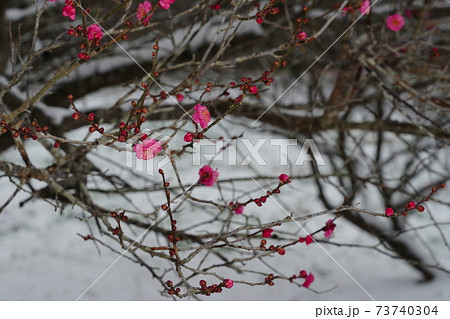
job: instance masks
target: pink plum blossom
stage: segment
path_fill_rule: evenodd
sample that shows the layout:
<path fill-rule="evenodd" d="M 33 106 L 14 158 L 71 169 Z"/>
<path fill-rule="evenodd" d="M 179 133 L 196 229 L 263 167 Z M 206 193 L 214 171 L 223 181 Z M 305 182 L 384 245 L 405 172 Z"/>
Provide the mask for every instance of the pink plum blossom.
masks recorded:
<path fill-rule="evenodd" d="M 300 244 L 301 243 L 305 242 L 307 246 L 308 245 L 311 244 L 313 241 L 313 236 L 311 235 L 309 235 L 305 237 L 300 237 L 299 240 Z"/>
<path fill-rule="evenodd" d="M 76 14 L 76 10 L 73 6 L 69 5 L 67 5 L 63 7 L 62 11 L 62 15 L 66 17 L 68 17 L 72 20 L 75 20 Z"/>
<path fill-rule="evenodd" d="M 160 142 L 154 139 L 150 138 L 144 140 L 142 144 L 140 143 L 135 145 L 133 149 L 136 153 L 137 158 L 146 160 L 154 158 L 162 149 L 162 146 Z"/>
<path fill-rule="evenodd" d="M 192 117 L 195 122 L 197 123 L 204 129 L 208 127 L 208 124 L 211 119 L 211 117 L 209 111 L 207 107 L 200 104 L 196 104 L 194 107 L 195 112 Z"/>
<path fill-rule="evenodd" d="M 402 29 L 405 23 L 404 17 L 402 15 L 398 14 L 394 14 L 385 19 L 386 24 L 389 29 L 396 32 Z"/>
<path fill-rule="evenodd" d="M 89 42 L 90 41 L 95 40 L 99 40 L 102 38 L 103 34 L 102 30 L 100 26 L 96 24 L 92 24 L 94 25 L 90 25 L 87 29 L 87 34 Z"/>
<path fill-rule="evenodd" d="M 215 172 L 210 166 L 206 165 L 199 170 L 200 179 L 200 183 L 206 186 L 213 186 L 217 180 L 219 175 L 219 171 L 218 173 L 216 168 Z"/>
<path fill-rule="evenodd" d="M 361 15 L 365 15 L 366 14 L 368 15 L 370 12 L 370 8 L 371 4 L 370 1 L 366 0 L 362 2 L 359 11 L 360 9 Z"/>
<path fill-rule="evenodd" d="M 326 222 L 326 226 L 324 228 L 325 234 L 323 235 L 327 238 L 330 238 L 333 233 L 336 226 L 333 222 L 333 221 L 334 220 L 330 219 Z"/>
<path fill-rule="evenodd" d="M 144 23 L 148 21 L 152 15 L 153 14 L 151 14 L 147 16 L 147 14 L 151 11 L 152 7 L 151 3 L 148 1 L 144 1 L 138 5 L 136 16 L 136 18 L 140 21 Z"/>
<path fill-rule="evenodd" d="M 159 4 L 161 7 L 161 8 L 165 9 L 169 9 L 171 4 L 172 4 L 176 1 L 174 0 L 159 0 Z"/>
<path fill-rule="evenodd" d="M 310 285 L 314 280 L 314 275 L 311 273 L 305 277 L 305 281 L 302 285 L 303 287 L 308 288 Z"/>
<path fill-rule="evenodd" d="M 244 209 L 244 206 L 240 206 L 235 209 L 235 214 L 242 214 Z M 239 204 L 238 202 L 237 204 Z"/>

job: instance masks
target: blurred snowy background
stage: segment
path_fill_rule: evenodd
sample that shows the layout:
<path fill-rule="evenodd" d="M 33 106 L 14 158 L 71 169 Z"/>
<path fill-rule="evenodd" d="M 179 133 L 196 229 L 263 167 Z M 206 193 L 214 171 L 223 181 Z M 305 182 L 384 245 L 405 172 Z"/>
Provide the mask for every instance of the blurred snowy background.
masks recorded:
<path fill-rule="evenodd" d="M 247 165 L 230 166 L 227 161 L 230 150 L 225 150 L 223 160 L 208 162 L 203 156 L 200 166 L 193 166 L 191 153 L 176 160 L 181 179 L 187 187 L 197 179 L 199 167 L 208 163 L 220 172 L 219 187 L 197 187 L 191 195 L 219 202 L 223 200 L 243 201 L 264 193 L 253 178 L 266 189 L 273 189 L 278 183 L 278 177 L 282 172 L 292 177 L 292 182 L 260 208 L 250 205 L 244 209 L 244 215 L 232 216 L 236 226 L 244 224 L 253 216 L 263 223 L 287 217 L 284 210 L 299 217 L 327 209 L 325 202 L 334 207 L 341 207 L 344 197 L 354 191 L 353 206 L 384 214 L 387 202 L 396 203 L 397 209 L 410 200 L 417 200 L 431 190 L 427 187 L 438 181 L 447 181 L 450 173 L 450 156 L 447 111 L 439 112 L 401 91 L 399 95 L 420 110 L 419 114 L 400 103 L 392 103 L 371 75 L 357 68 L 361 55 L 341 57 L 340 42 L 290 89 L 256 125 L 251 125 L 351 22 L 349 15 L 339 15 L 338 21 L 318 41 L 293 52 L 288 68 L 279 72 L 273 85 L 267 90 L 261 84 L 259 97 L 247 97 L 246 104 L 207 133 L 209 139 L 228 138 L 242 134 L 254 145 L 262 139 L 266 139 L 259 153 L 268 165 L 258 165 L 255 158 Z M 339 218 L 332 238 L 328 242 L 321 233 L 317 238 L 321 244 L 288 246 L 285 256 L 275 255 L 265 259 L 268 263 L 255 259 L 242 266 L 246 269 L 289 276 L 305 268 L 316 276 L 310 289 L 299 288 L 286 281 L 276 281 L 274 286 L 248 286 L 236 283 L 233 288 L 209 297 L 197 296 L 202 300 L 372 300 L 450 300 L 450 194 L 447 187 L 433 196 L 423 213 L 412 213 L 395 224 L 389 219 L 364 216 L 369 225 L 377 225 L 390 236 L 403 229 L 398 238 L 427 265 L 435 279 L 423 283 L 421 274 L 396 255 L 394 251 L 380 245 L 380 240 L 344 218 Z M 75 300 L 114 263 L 112 267 L 82 296 L 81 300 L 169 300 L 167 292 L 148 270 L 124 257 L 115 262 L 119 255 L 80 237 L 92 232 L 121 252 L 119 245 L 98 234 L 94 220 L 82 221 L 88 215 L 73 205 L 55 208 L 54 199 L 30 199 L 30 193 L 21 191 L 0 214 L 0 300 Z M 103 125 L 108 132 L 114 132 L 116 123 L 128 114 L 130 99 L 138 100 L 142 92 L 134 86 L 148 79 L 120 48 L 113 46 L 107 53 L 80 66 L 71 75 L 58 81 L 44 97 L 33 105 L 33 115 L 47 122 L 51 131 L 68 139 L 92 141 L 101 135 L 88 133 L 88 127 L 72 120 L 66 94 L 73 93 L 80 112 L 100 114 L 118 103 L 112 118 Z M 211 42 L 219 45 L 228 8 L 224 5 L 224 10 L 216 12 L 204 6 L 206 20 L 193 23 L 193 29 L 181 19 L 168 28 L 165 14 L 154 14 L 152 32 L 143 29 L 122 45 L 148 71 L 151 66 L 151 50 L 156 33 L 161 37 L 159 57 L 169 69 L 159 80 L 169 90 L 184 80 L 189 70 L 170 67 L 197 59 Z M 404 57 L 402 64 L 393 58 L 399 55 L 397 46 L 407 45 L 424 1 L 382 3 L 373 10 L 373 15 L 355 26 L 355 34 L 343 42 L 352 40 L 359 51 L 381 60 L 380 65 L 411 71 L 405 67 L 422 56 Z M 128 192 L 124 197 L 109 194 L 110 186 L 98 172 L 121 178 L 137 188 L 161 187 L 159 174 L 151 176 L 126 165 L 126 153 L 104 146 L 97 146 L 85 157 L 100 170 L 88 175 L 87 185 L 96 204 L 106 209 L 151 212 L 164 203 L 163 191 Z M 65 38 L 69 22 L 61 19 L 61 2 L 49 4 L 36 47 L 37 51 L 55 40 L 65 39 L 63 44 L 35 61 L 35 71 L 27 74 L 22 82 L 11 87 L 0 105 L 0 113 L 17 106 L 37 91 L 54 72 L 77 55 L 79 47 Z M 230 53 L 232 58 L 270 48 L 283 39 L 282 17 L 302 13 L 303 4 L 286 2 L 282 15 L 267 18 L 269 22 L 261 25 L 252 20 L 240 21 Z M 244 75 L 256 77 L 272 65 L 272 54 L 259 60 L 233 64 L 206 73 L 202 80 L 226 85 Z M 448 91 L 441 73 L 447 60 L 432 60 L 433 65 L 420 64 L 419 75 L 405 75 L 424 96 L 433 89 L 445 97 Z M 32 30 L 35 10 L 30 1 L 5 1 L 0 4 L 1 23 L 23 23 L 23 29 Z M 184 228 L 216 217 L 215 206 L 189 202 L 177 214 L 177 219 Z M 142 126 L 151 130 L 164 127 L 159 133 L 170 135 L 177 108 L 169 99 L 157 105 L 156 119 L 150 119 Z M 318 177 L 309 161 L 300 166 L 294 164 L 304 141 L 312 136 L 325 160 Z M 392 35 L 383 26 L 385 15 L 404 9 L 407 5 L 417 9 L 403 33 Z M 50 167 L 56 161 L 50 151 L 39 143 L 27 140 L 23 143 L 33 165 L 38 168 Z M 8 61 L 8 31 L 5 27 L 0 36 L 1 85 L 6 86 L 14 71 Z M 0 138 L 0 161 L 24 166 L 18 150 L 4 133 Z M 1 175 L 0 180 L 0 206 L 14 193 L 19 179 Z M 294 222 L 275 228 L 275 232 L 292 239 L 307 235 Z M 297 140 L 298 146 L 289 146 L 287 166 L 280 163 L 280 148 L 269 144 L 287 138 Z M 170 149 L 181 149 L 184 133 L 195 129 L 187 120 L 170 141 Z M 160 273 L 173 270 L 166 260 L 142 255 L 148 265 Z M 437 0 L 431 10 L 429 21 L 440 23 L 449 5 Z M 308 232 L 318 230 L 333 216 L 323 215 L 301 224 Z M 188 109 L 197 102 L 204 88 L 195 88 L 192 92 L 185 90 L 182 105 Z M 308 17 L 321 17 L 334 5 L 334 1 L 321 1 Z M 348 109 L 340 109 L 343 96 L 335 95 L 337 88 L 355 93 L 347 101 Z M 431 39 L 441 51 L 443 27 Z M 177 184 L 173 170 L 168 165 L 165 173 L 172 186 Z M 238 165 L 249 154 L 241 143 L 238 149 Z M 217 223 L 205 229 L 193 229 L 194 235 L 218 230 Z M 239 281 L 240 274 L 223 268 L 221 274 Z M 47 185 L 32 178 L 30 185 L 36 191 Z M 429 46 L 421 47 L 412 53 L 428 57 Z M 263 280 L 262 275 L 245 273 L 244 280 Z M 307 31 L 317 31 L 324 22 L 318 18 Z M 358 88 L 341 88 L 339 83 L 347 83 L 358 83 Z M 178 1 L 178 10 L 189 10 L 189 3 Z M 138 1 L 133 1 L 128 13 L 133 18 Z M 217 114 L 228 108 L 214 100 L 209 106 L 217 102 Z M 103 7 L 97 1 L 87 1 L 94 10 Z M 212 89 L 211 96 L 216 96 L 224 90 L 220 87 Z M 229 89 L 230 96 L 237 97 L 240 89 Z M 171 54 L 178 47 L 184 48 L 174 59 Z M 140 236 L 139 229 L 127 229 L 135 237 Z M 373 48 L 371 35 L 382 43 Z M 231 258 L 234 254 L 224 248 L 223 255 Z M 345 147 L 340 148 L 341 135 L 345 135 Z M 357 182 L 347 180 L 348 175 L 357 176 Z M 204 147 L 204 152 L 211 153 L 215 147 Z M 154 241 L 151 231 L 145 243 Z M 383 73 L 382 81 L 392 81 Z M 423 69 L 438 72 L 428 75 Z M 347 69 L 355 78 L 348 79 Z M 364 75 L 355 77 L 356 69 Z M 339 125 L 350 125 L 341 131 Z M 23 41 L 33 38 L 28 34 Z"/>

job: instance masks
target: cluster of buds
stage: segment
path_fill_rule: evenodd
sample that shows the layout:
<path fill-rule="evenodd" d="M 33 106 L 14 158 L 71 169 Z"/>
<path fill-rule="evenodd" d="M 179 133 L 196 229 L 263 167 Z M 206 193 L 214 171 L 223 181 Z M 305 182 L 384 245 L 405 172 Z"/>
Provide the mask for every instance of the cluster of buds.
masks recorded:
<path fill-rule="evenodd" d="M 271 192 L 269 191 L 267 191 L 267 195 L 261 196 L 262 197 L 252 199 L 255 203 L 256 205 L 260 207 L 265 203 L 267 199 L 271 194 Z"/>
<path fill-rule="evenodd" d="M 178 295 L 180 293 L 181 289 L 179 288 L 174 288 L 173 286 L 173 282 L 169 280 L 167 282 L 166 280 L 166 285 L 167 285 L 169 289 L 168 292 L 169 295 Z"/>
<path fill-rule="evenodd" d="M 295 40 L 302 42 L 307 38 L 307 36 L 306 32 L 302 31 L 302 27 L 308 23 L 309 21 L 309 19 L 307 18 L 303 18 L 303 19 L 300 17 L 296 19 L 297 25 L 297 27 L 295 33 Z M 306 7 L 306 9 L 304 8 L 305 12 L 307 9 Z"/>
<path fill-rule="evenodd" d="M 78 54 L 78 58 L 82 61 L 88 61 L 91 57 L 89 53 L 85 52 L 81 52 Z"/>
<path fill-rule="evenodd" d="M 259 197 L 253 198 L 252 198 L 245 203 L 233 204 L 232 206 L 230 203 L 231 209 L 238 209 L 236 208 L 241 207 L 245 206 L 250 203 L 253 202 L 259 207 L 260 207 L 265 203 L 266 203 L 267 199 L 274 194 L 279 194 L 280 192 L 280 188 L 285 185 L 291 183 L 290 177 L 289 176 L 285 174 L 281 174 L 279 177 L 279 183 L 277 187 L 270 191 L 267 191 L 265 195 Z"/>
<path fill-rule="evenodd" d="M 266 86 L 270 86 L 273 81 L 273 78 L 269 76 L 275 71 L 275 68 L 273 67 L 269 69 L 271 70 L 269 71 L 264 71 L 266 72 L 262 73 L 261 80 Z"/>
<path fill-rule="evenodd" d="M 118 235 L 122 233 L 122 231 L 120 227 L 115 227 L 117 228 L 113 229 L 112 234 L 114 235 Z"/>
<path fill-rule="evenodd" d="M 123 233 L 121 227 L 120 222 L 122 221 L 126 222 L 128 219 L 128 217 L 126 216 L 124 211 L 118 213 L 115 211 L 111 212 L 110 211 L 110 216 L 114 218 L 118 225 L 112 232 L 113 235 L 119 235 Z"/>
<path fill-rule="evenodd" d="M 269 274 L 265 279 L 265 284 L 269 284 L 267 285 L 272 286 L 274 285 L 273 279 L 274 281 L 275 277 L 273 274 Z"/>
<path fill-rule="evenodd" d="M 168 241 L 173 244 L 173 249 L 172 247 L 169 251 L 169 255 L 173 257 L 176 253 L 176 245 L 181 239 L 180 237 L 176 235 L 177 227 L 177 220 L 174 219 L 172 213 L 170 205 L 170 196 L 171 194 L 169 189 L 170 183 L 165 180 L 164 170 L 160 169 L 159 170 L 159 175 L 160 173 L 163 179 L 163 186 L 164 188 L 167 201 L 167 204 L 165 204 L 161 205 L 161 209 L 169 214 L 171 225 L 171 232 L 172 233 L 167 236 Z"/>
<path fill-rule="evenodd" d="M 275 2 L 275 0 L 271 0 L 265 7 L 263 10 L 256 13 L 256 22 L 259 24 L 263 23 L 265 15 L 275 15 L 279 13 L 279 8 L 273 6 Z"/>
<path fill-rule="evenodd" d="M 152 51 L 152 58 L 155 59 L 156 59 L 158 51 L 159 51 L 159 46 L 160 45 L 157 44 L 153 45 L 153 50 L 155 51 Z"/>
<path fill-rule="evenodd" d="M 120 142 L 124 142 L 132 135 L 131 132 L 132 130 L 135 134 L 139 134 L 141 132 L 140 127 L 141 124 L 147 120 L 144 116 L 141 116 L 138 123 L 127 124 L 124 122 L 120 122 L 119 125 L 119 135 L 117 139 Z M 147 134 L 143 134 L 140 138 L 140 140 L 145 140 L 148 136 Z M 146 111 L 147 109 L 142 107 L 141 111 Z"/>
<path fill-rule="evenodd" d="M 275 61 L 273 65 L 275 69 L 276 68 L 279 68 L 280 66 L 282 67 L 286 67 L 288 64 L 289 63 L 285 60 L 281 61 Z"/>
<path fill-rule="evenodd" d="M 30 127 L 24 126 L 18 129 L 15 128 L 7 124 L 7 123 L 3 118 L 0 122 L 1 129 L 2 133 L 7 133 L 9 130 L 14 138 L 16 138 L 20 137 L 25 140 L 29 138 L 35 140 L 37 139 L 37 135 L 33 133 L 36 132 L 41 132 L 45 134 L 49 131 L 47 126 L 40 127 L 36 121 L 32 121 L 31 125 L 34 129 L 34 132 L 32 128 Z"/>
<path fill-rule="evenodd" d="M 84 29 L 80 24 L 76 27 L 71 26 L 68 31 L 68 34 L 75 37 L 78 37 L 82 36 L 86 41 L 79 46 L 83 51 L 78 54 L 79 59 L 83 61 L 87 61 L 91 58 L 90 54 L 90 50 L 91 46 L 100 46 L 100 41 L 103 35 L 102 29 L 98 24 L 93 24 L 88 27 Z"/>
<path fill-rule="evenodd" d="M 174 230 L 174 233 L 177 229 L 177 225 L 176 227 L 177 222 L 176 220 L 172 220 L 171 223 L 171 228 L 173 232 Z"/>
<path fill-rule="evenodd" d="M 86 116 L 82 115 L 77 109 L 76 112 L 72 114 L 72 118 L 75 120 L 77 120 L 81 118 L 87 122 L 91 125 L 89 128 L 89 132 L 92 133 L 96 132 L 96 131 L 103 135 L 104 131 L 104 128 L 99 126 L 99 124 L 94 122 L 95 121 L 95 117 L 94 113 L 90 113 Z"/>
<path fill-rule="evenodd" d="M 169 234 L 167 237 L 168 241 L 171 243 L 175 244 L 181 240 L 182 239 L 178 236 L 172 235 L 174 234 Z"/>
<path fill-rule="evenodd" d="M 154 65 L 156 65 L 156 61 L 160 47 L 159 46 L 159 39 L 158 36 L 155 40 L 155 44 L 153 45 L 152 58 Z M 154 70 L 153 72 L 153 76 L 156 77 L 160 76 L 159 75 L 159 73 Z"/>
<path fill-rule="evenodd" d="M 233 99 L 232 97 L 229 97 L 228 101 L 231 103 L 238 104 L 243 100 L 243 95 L 239 95 L 239 96 Z M 229 88 L 236 88 L 237 86 L 236 82 L 232 81 L 229 85 Z M 224 94 L 225 96 L 229 96 L 229 92 L 227 91 L 225 91 Z"/>
<path fill-rule="evenodd" d="M 258 92 L 258 88 L 254 85 L 252 85 L 252 78 L 248 77 L 249 78 L 243 77 L 241 79 L 242 84 L 240 86 L 240 90 L 244 92 L 247 91 L 251 93 L 251 94 L 255 94 Z"/>
<path fill-rule="evenodd" d="M 262 239 L 260 243 L 260 247 L 262 250 L 266 250 L 267 248 L 266 249 L 267 240 L 263 239 Z"/>
<path fill-rule="evenodd" d="M 34 128 L 35 131 L 39 133 L 47 134 L 48 130 L 48 127 L 46 126 L 42 126 L 42 127 L 38 124 L 36 120 L 33 120 L 31 123 L 31 124 Z M 31 137 L 34 141 L 36 138 L 36 136 L 35 135 L 31 135 Z"/>
<path fill-rule="evenodd" d="M 305 242 L 307 246 L 308 245 L 310 244 L 314 241 L 313 239 L 313 235 L 310 234 L 305 237 L 301 237 L 299 238 L 299 242 L 301 243 Z"/>
<path fill-rule="evenodd" d="M 260 246 L 261 250 L 265 251 L 269 250 L 270 251 L 276 252 L 280 255 L 285 255 L 286 252 L 284 248 L 280 246 L 278 246 L 270 245 L 268 249 L 266 246 L 267 245 L 267 241 L 266 239 L 262 239 L 260 243 Z M 272 235 L 273 229 L 267 228 L 262 230 L 262 236 L 265 238 L 270 238 Z"/>
<path fill-rule="evenodd" d="M 126 222 L 128 219 L 128 217 L 126 216 L 124 211 L 123 211 L 119 213 L 118 213 L 115 211 L 114 211 L 110 213 L 110 216 L 114 218 L 115 218 L 115 220 L 119 223 L 121 221 L 122 221 Z"/>
<path fill-rule="evenodd" d="M 77 25 L 76 27 L 71 26 L 68 31 L 68 34 L 71 36 L 75 37 L 79 37 L 84 34 L 84 29 L 81 25 Z"/>
<path fill-rule="evenodd" d="M 343 7 L 342 11 L 343 15 L 344 13 L 348 13 L 353 14 L 358 8 L 353 7 L 351 3 L 348 3 L 347 5 Z M 333 5 L 334 9 L 338 9 L 341 5 L 341 3 L 338 3 Z"/>
<path fill-rule="evenodd" d="M 225 279 L 222 283 L 218 284 L 213 284 L 208 286 L 207 282 L 204 280 L 200 280 L 199 283 L 201 292 L 207 296 L 209 296 L 213 293 L 220 293 L 224 290 L 221 288 L 225 288 L 229 289 L 232 288 L 234 284 L 233 280 L 229 279 Z"/>
<path fill-rule="evenodd" d="M 253 199 L 253 200 L 257 206 L 262 206 L 262 204 L 266 202 L 267 198 L 271 196 L 272 194 L 276 194 L 280 193 L 280 190 L 281 186 L 291 183 L 290 177 L 289 176 L 285 174 L 281 174 L 279 177 L 279 184 L 276 188 L 271 191 L 267 191 L 266 195 L 262 196 L 259 198 L 257 198 Z"/>
<path fill-rule="evenodd" d="M 295 279 L 300 278 L 304 279 L 306 281 L 301 285 L 304 287 L 308 288 L 310 284 L 314 281 L 314 277 L 311 272 L 308 276 L 308 274 L 305 270 L 301 270 L 299 274 L 300 275 L 293 274 L 289 279 L 290 282 L 292 283 Z"/>
<path fill-rule="evenodd" d="M 72 94 L 69 94 L 68 97 L 69 100 L 72 105 L 73 110 L 74 109 L 75 113 L 72 114 L 72 119 L 77 120 L 81 119 L 91 125 L 89 128 L 89 132 L 92 133 L 96 132 L 96 131 L 103 135 L 104 131 L 104 128 L 99 126 L 99 124 L 95 122 L 95 115 L 94 113 L 90 113 L 86 116 L 81 113 L 76 107 L 73 102 L 74 98 Z"/>
<path fill-rule="evenodd" d="M 83 36 L 85 37 L 87 33 L 87 30 L 80 25 L 78 25 L 75 27 L 71 26 L 68 31 L 69 36 L 78 37 Z M 80 47 L 83 51 L 78 54 L 78 58 L 82 61 L 88 61 L 91 57 L 89 53 L 86 49 L 86 43 L 85 45 L 84 43 L 80 45 Z M 99 40 L 95 40 L 98 44 Z"/>
<path fill-rule="evenodd" d="M 139 117 L 136 122 L 131 125 L 131 129 L 129 130 L 133 129 L 135 134 L 137 134 L 141 132 L 140 127 L 147 119 L 145 116 L 146 113 L 148 113 L 148 108 L 144 106 L 142 107 L 138 107 L 137 102 L 133 100 L 131 103 L 132 109 L 130 110 L 130 114 L 137 116 L 135 117 Z M 146 89 L 146 94 L 148 94 L 147 88 L 147 84 L 143 82 L 142 86 Z"/>
<path fill-rule="evenodd" d="M 402 215 L 407 216 L 409 212 L 413 210 L 418 210 L 416 211 L 421 212 L 425 211 L 425 207 L 421 204 L 430 200 L 431 196 L 439 190 L 445 188 L 445 184 L 440 184 L 439 186 L 433 187 L 430 193 L 421 200 L 416 203 L 414 201 L 410 201 L 406 203 L 403 210 L 397 213 L 395 213 L 393 208 L 389 207 L 385 209 L 385 215 L 389 217 L 394 216 L 394 217 Z"/>
<path fill-rule="evenodd" d="M 203 132 L 196 132 L 198 133 L 192 132 L 187 132 L 184 137 L 184 141 L 189 143 L 193 141 L 193 140 L 197 140 L 196 141 L 204 138 L 204 136 Z"/>
<path fill-rule="evenodd" d="M 207 83 L 207 85 L 205 89 L 205 92 L 210 92 L 212 87 L 212 83 Z"/>
<path fill-rule="evenodd" d="M 264 251 L 271 251 L 276 252 L 280 255 L 285 255 L 286 252 L 285 249 L 279 246 L 270 245 L 269 248 L 266 247 L 267 241 L 266 239 L 262 239 L 259 247 Z M 263 230 L 263 237 L 265 237 L 267 238 L 271 236 L 265 236 L 265 231 L 270 230 L 270 234 L 272 231 L 272 229 L 267 229 Z"/>

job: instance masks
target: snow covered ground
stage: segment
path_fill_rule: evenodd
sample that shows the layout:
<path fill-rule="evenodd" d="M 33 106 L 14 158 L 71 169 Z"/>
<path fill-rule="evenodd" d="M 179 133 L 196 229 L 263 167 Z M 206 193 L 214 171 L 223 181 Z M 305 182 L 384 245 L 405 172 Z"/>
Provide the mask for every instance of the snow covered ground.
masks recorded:
<path fill-rule="evenodd" d="M 1 260 L 0 267 L 0 300 L 74 300 L 117 259 L 117 255 L 105 250 L 99 255 L 91 243 L 83 241 L 76 233 L 86 233 L 87 229 L 84 224 L 75 219 L 75 215 L 66 212 L 62 215 L 53 211 L 50 206 L 39 202 L 21 209 L 16 205 L 12 205 L 1 215 L 0 232 Z M 450 300 L 450 277 L 441 274 L 431 283 L 422 284 L 417 282 L 418 277 L 408 266 L 369 250 L 363 250 L 343 248 L 325 248 L 342 266 L 375 300 Z M 333 290 L 327 292 L 315 293 L 305 289 L 296 288 L 287 283 L 278 283 L 272 287 L 267 286 L 250 288 L 237 285 L 221 294 L 207 298 L 209 300 L 370 300 L 369 296 L 322 251 L 317 247 L 309 247 L 308 251 L 301 260 L 301 267 L 314 270 L 317 279 L 312 288 L 319 291 Z M 155 282 L 148 271 L 122 257 L 86 294 L 82 300 L 167 300 L 166 296 L 161 296 L 159 283 Z M 359 234 L 350 226 L 339 223 L 339 233 L 349 241 L 358 239 Z M 280 259 L 295 260 L 288 253 Z M 4 180 L 0 183 L 2 191 L 6 186 Z"/>

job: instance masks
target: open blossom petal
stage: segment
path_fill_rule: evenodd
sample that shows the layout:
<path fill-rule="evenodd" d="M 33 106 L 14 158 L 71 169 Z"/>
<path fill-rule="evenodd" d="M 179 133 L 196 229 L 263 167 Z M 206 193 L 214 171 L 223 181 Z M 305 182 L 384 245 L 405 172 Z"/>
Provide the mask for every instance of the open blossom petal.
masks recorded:
<path fill-rule="evenodd" d="M 87 29 L 87 33 L 88 39 L 89 41 L 94 40 L 99 40 L 102 38 L 103 34 L 101 27 L 96 24 L 92 24 L 94 25 L 90 25 Z"/>
<path fill-rule="evenodd" d="M 314 280 L 314 275 L 311 273 L 305 277 L 305 281 L 302 285 L 303 287 L 308 288 L 310 285 Z"/>
<path fill-rule="evenodd" d="M 331 219 L 327 221 L 326 224 L 325 229 L 324 227 L 325 234 L 324 234 L 326 238 L 330 238 L 333 233 L 336 226 L 333 222 L 333 220 Z"/>
<path fill-rule="evenodd" d="M 69 5 L 65 5 L 62 10 L 62 14 L 63 16 L 68 17 L 72 20 L 75 20 L 76 13 L 76 9 L 73 6 Z"/>
<path fill-rule="evenodd" d="M 389 16 L 386 20 L 386 24 L 389 29 L 396 32 L 402 29 L 405 23 L 404 17 L 402 15 L 398 14 L 396 14 Z"/>
<path fill-rule="evenodd" d="M 240 206 L 236 208 L 235 211 L 236 214 L 242 214 L 244 209 L 244 206 Z"/>
<path fill-rule="evenodd" d="M 232 210 L 236 213 L 234 214 L 242 214 L 244 209 L 244 206 L 239 206 L 237 207 L 236 207 Z M 237 202 L 236 203 L 230 202 L 230 204 L 228 205 L 232 206 L 237 205 L 241 205 L 241 203 Z"/>
<path fill-rule="evenodd" d="M 137 19 L 143 23 L 148 21 L 152 15 L 153 14 L 151 14 L 147 16 L 147 14 L 151 11 L 152 7 L 151 3 L 148 1 L 144 1 L 138 5 L 136 16 Z"/>
<path fill-rule="evenodd" d="M 210 166 L 206 165 L 199 170 L 200 179 L 200 183 L 206 186 L 213 186 L 216 182 L 218 178 L 219 174 L 219 171 L 218 173 L 216 168 L 215 172 Z"/>
<path fill-rule="evenodd" d="M 211 119 L 211 117 L 209 111 L 207 107 L 199 104 L 196 104 L 194 107 L 195 112 L 192 117 L 195 122 L 197 123 L 204 129 L 208 127 L 208 124 Z"/>
<path fill-rule="evenodd" d="M 134 146 L 134 150 L 138 159 L 142 159 L 146 160 L 154 158 L 162 149 L 162 146 L 160 142 L 154 139 L 149 138 L 149 139 L 144 140 L 142 144 L 137 144 Z"/>
<path fill-rule="evenodd" d="M 359 11 L 360 9 L 361 15 L 369 14 L 370 12 L 370 1 L 366 0 L 362 2 Z"/>
<path fill-rule="evenodd" d="M 159 0 L 159 5 L 164 9 L 169 9 L 171 4 L 175 2 L 175 0 Z"/>

